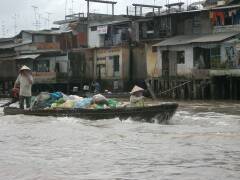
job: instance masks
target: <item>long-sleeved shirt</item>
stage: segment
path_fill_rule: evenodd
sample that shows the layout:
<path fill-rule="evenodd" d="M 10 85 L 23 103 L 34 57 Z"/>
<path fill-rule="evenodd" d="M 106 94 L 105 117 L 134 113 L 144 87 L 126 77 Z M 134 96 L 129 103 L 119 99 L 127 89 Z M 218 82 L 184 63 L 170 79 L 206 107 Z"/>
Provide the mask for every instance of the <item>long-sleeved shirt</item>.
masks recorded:
<path fill-rule="evenodd" d="M 20 91 L 19 95 L 22 96 L 28 97 L 32 96 L 32 92 L 31 91 L 32 89 L 33 79 L 32 75 L 29 75 L 29 77 L 27 77 L 23 75 L 19 74 L 19 75 L 15 83 L 20 85 Z"/>
<path fill-rule="evenodd" d="M 131 106 L 143 107 L 144 105 L 144 96 L 136 97 L 138 96 L 131 95 L 130 98 L 130 102 Z"/>

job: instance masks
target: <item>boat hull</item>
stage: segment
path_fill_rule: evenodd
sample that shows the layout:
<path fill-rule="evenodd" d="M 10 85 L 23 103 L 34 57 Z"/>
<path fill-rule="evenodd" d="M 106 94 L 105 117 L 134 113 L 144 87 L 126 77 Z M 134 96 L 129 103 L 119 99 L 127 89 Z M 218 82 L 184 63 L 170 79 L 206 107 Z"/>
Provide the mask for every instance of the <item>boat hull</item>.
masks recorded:
<path fill-rule="evenodd" d="M 43 116 L 66 117 L 76 117 L 90 120 L 111 119 L 115 118 L 119 118 L 122 120 L 130 118 L 134 119 L 134 120 L 151 122 L 158 121 L 161 123 L 167 122 L 174 114 L 175 113 L 178 106 L 178 104 L 174 103 L 165 103 L 159 105 L 144 107 L 130 107 L 111 109 L 57 109 L 35 110 L 24 110 L 17 108 L 9 107 L 5 107 L 4 110 L 4 115 L 17 115 L 19 114 L 37 116 Z"/>

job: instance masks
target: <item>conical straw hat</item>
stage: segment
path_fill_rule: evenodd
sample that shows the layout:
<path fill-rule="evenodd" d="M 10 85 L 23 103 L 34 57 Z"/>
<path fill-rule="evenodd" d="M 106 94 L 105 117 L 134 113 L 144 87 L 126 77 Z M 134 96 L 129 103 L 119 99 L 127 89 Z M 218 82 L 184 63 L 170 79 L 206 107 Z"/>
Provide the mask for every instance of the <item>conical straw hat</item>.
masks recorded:
<path fill-rule="evenodd" d="M 28 70 L 31 71 L 31 69 L 25 65 L 23 65 L 21 69 L 20 70 L 20 71 L 24 70 Z"/>
<path fill-rule="evenodd" d="M 135 85 L 131 92 L 129 93 L 132 94 L 136 92 L 143 91 L 144 91 L 144 89 L 140 87 Z"/>

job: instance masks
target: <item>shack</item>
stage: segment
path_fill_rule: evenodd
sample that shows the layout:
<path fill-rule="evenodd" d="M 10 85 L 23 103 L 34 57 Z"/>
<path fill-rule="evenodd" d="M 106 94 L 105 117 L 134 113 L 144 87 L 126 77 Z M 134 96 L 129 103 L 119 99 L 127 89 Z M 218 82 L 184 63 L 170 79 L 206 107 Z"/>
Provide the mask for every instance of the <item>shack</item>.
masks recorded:
<path fill-rule="evenodd" d="M 199 93 L 195 92 L 190 95 L 191 90 L 185 95 L 187 96 L 194 96 L 191 98 L 197 98 L 203 96 L 202 98 L 211 97 L 225 97 L 225 94 L 218 94 L 214 89 L 212 80 L 218 77 L 224 76 L 228 75 L 234 77 L 239 77 L 239 54 L 237 45 L 239 41 L 240 36 L 240 32 L 233 32 L 231 33 L 225 33 L 211 34 L 199 36 L 178 36 L 170 38 L 155 45 L 158 49 L 158 58 L 161 71 L 160 75 L 163 80 L 163 83 L 165 79 L 170 83 L 162 87 L 162 91 L 166 90 L 170 87 L 173 87 L 176 83 L 179 84 L 187 80 L 194 81 L 193 87 L 187 87 L 190 89 L 195 89 L 194 91 L 204 91 L 204 94 L 199 95 Z M 205 86 L 209 85 L 207 93 L 205 90 L 197 90 L 197 87 L 202 88 L 201 85 L 204 80 Z M 226 88 L 229 86 L 225 86 L 221 88 Z M 217 83 L 221 83 L 220 81 Z"/>

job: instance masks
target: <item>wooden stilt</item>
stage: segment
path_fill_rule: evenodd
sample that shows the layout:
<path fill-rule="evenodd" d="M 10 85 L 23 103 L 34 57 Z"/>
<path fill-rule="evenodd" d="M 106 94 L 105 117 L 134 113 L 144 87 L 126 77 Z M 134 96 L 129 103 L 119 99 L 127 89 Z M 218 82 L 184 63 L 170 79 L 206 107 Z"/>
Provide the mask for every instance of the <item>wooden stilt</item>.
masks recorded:
<path fill-rule="evenodd" d="M 222 84 L 221 82 L 222 89 L 221 87 L 221 93 L 222 91 L 221 95 L 221 99 L 225 99 L 225 84 L 224 79 Z"/>
<path fill-rule="evenodd" d="M 238 90 L 237 92 L 238 79 L 235 79 L 234 82 L 234 87 L 233 85 L 234 89 L 234 99 L 237 100 L 238 98 Z"/>
<path fill-rule="evenodd" d="M 215 83 L 213 77 L 210 82 L 210 91 L 211 95 L 210 95 L 212 100 L 214 100 L 216 98 L 215 93 Z"/>
<path fill-rule="evenodd" d="M 193 83 L 193 98 L 196 99 L 197 99 L 197 87 L 196 80 L 194 80 Z"/>
<path fill-rule="evenodd" d="M 205 97 L 205 86 L 203 81 L 201 81 L 200 92 L 201 90 L 201 99 L 204 99 Z"/>
<path fill-rule="evenodd" d="M 188 91 L 188 98 L 189 100 L 192 99 L 192 92 L 191 87 L 192 83 L 190 83 L 187 85 Z"/>
<path fill-rule="evenodd" d="M 233 80 L 231 75 L 230 77 L 230 88 L 229 86 L 230 90 L 229 88 L 230 98 L 232 101 L 233 97 Z"/>
<path fill-rule="evenodd" d="M 182 87 L 181 90 L 181 99 L 185 99 L 184 91 L 184 87 Z"/>

